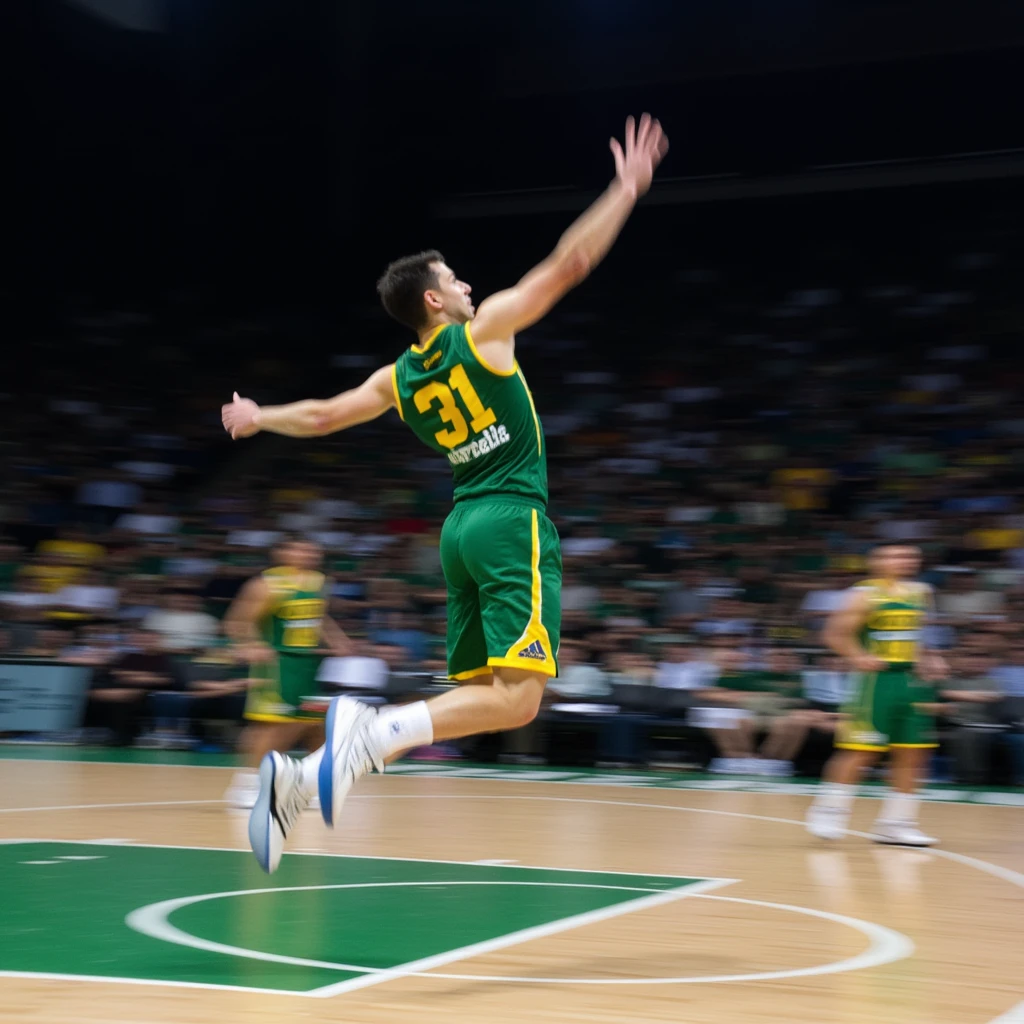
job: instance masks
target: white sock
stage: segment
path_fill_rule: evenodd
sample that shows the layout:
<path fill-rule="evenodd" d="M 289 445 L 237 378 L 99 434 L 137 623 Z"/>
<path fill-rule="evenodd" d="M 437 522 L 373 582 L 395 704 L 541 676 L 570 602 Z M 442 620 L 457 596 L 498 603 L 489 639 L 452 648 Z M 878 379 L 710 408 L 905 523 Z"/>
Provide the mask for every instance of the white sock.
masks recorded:
<path fill-rule="evenodd" d="M 323 745 L 315 751 L 309 754 L 299 762 L 301 775 L 301 785 L 304 795 L 310 799 L 318 793 L 318 775 L 325 748 Z"/>
<path fill-rule="evenodd" d="M 905 822 L 910 823 L 916 822 L 918 797 L 914 794 L 891 792 L 884 798 L 882 806 L 878 816 L 879 821 Z"/>
<path fill-rule="evenodd" d="M 382 751 L 385 758 L 413 748 L 430 745 L 433 741 L 434 736 L 432 720 L 426 702 L 420 701 L 398 707 L 385 708 L 380 711 L 371 728 L 372 735 Z"/>
<path fill-rule="evenodd" d="M 821 790 L 815 801 L 816 805 L 821 808 L 826 808 L 849 813 L 857 792 L 857 786 L 838 783 L 821 783 Z"/>

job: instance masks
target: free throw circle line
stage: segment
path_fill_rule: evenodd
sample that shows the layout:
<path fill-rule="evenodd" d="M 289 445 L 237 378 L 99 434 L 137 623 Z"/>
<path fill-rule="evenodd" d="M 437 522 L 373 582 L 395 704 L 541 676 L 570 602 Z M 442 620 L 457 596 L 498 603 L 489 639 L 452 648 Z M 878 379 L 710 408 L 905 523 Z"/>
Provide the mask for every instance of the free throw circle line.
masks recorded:
<path fill-rule="evenodd" d="M 916 947 L 908 937 L 884 926 L 831 912 L 793 905 L 695 892 L 689 898 L 713 899 L 769 909 L 798 913 L 851 927 L 869 938 L 869 947 L 860 954 L 830 963 L 774 971 L 705 976 L 690 976 L 666 978 L 564 978 L 442 973 L 430 971 L 403 971 L 401 967 L 379 968 L 308 959 L 247 949 L 200 938 L 178 929 L 167 920 L 170 914 L 183 907 L 212 900 L 282 892 L 430 886 L 468 886 L 491 885 L 599 889 L 637 892 L 654 895 L 673 891 L 576 883 L 509 881 L 411 881 L 383 883 L 359 883 L 255 889 L 189 896 L 159 902 L 131 911 L 125 922 L 135 930 L 156 939 L 206 951 L 269 962 L 370 975 L 386 974 L 392 977 L 415 977 L 463 981 L 533 984 L 591 985 L 709 984 L 775 980 L 832 974 L 881 966 L 910 956 Z"/>

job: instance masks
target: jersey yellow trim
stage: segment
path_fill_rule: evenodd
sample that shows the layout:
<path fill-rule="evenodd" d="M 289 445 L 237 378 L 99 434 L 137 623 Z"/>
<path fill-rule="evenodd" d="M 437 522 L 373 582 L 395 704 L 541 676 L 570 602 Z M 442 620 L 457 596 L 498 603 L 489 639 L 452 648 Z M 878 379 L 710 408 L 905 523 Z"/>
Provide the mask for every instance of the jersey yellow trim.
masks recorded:
<path fill-rule="evenodd" d="M 553 678 L 558 674 L 555 665 L 524 658 L 505 658 L 488 658 L 488 665 L 492 667 L 502 667 L 518 669 L 531 672 L 535 674 Z"/>
<path fill-rule="evenodd" d="M 466 339 L 470 349 L 475 359 L 485 370 L 494 375 L 500 377 L 510 377 L 516 375 L 518 366 L 514 359 L 513 369 L 507 371 L 501 370 L 493 366 L 484 359 L 478 349 L 472 336 L 470 324 L 468 321 L 464 326 Z"/>
<path fill-rule="evenodd" d="M 312 724 L 322 721 L 322 717 L 310 717 L 299 714 L 292 716 L 243 712 L 243 717 L 248 720 L 257 722 L 282 724 L 295 723 Z"/>
<path fill-rule="evenodd" d="M 529 402 L 535 426 L 537 439 L 537 451 L 539 456 L 542 451 L 542 432 L 531 391 L 517 362 L 515 370 L 521 380 Z"/>
<path fill-rule="evenodd" d="M 399 390 L 397 375 L 397 362 L 392 365 L 391 376 L 391 380 L 396 409 L 400 418 L 404 421 L 404 417 Z"/>
<path fill-rule="evenodd" d="M 463 672 L 449 675 L 449 679 L 456 681 L 463 681 L 489 674 L 490 670 L 487 665 L 481 667 Z"/>
<path fill-rule="evenodd" d="M 862 751 L 883 752 L 889 748 L 883 745 L 871 745 L 848 743 L 837 741 L 835 745 L 837 749 Z"/>
<path fill-rule="evenodd" d="M 535 669 L 542 674 L 555 675 L 557 671 L 548 633 L 542 622 L 542 579 L 540 569 L 539 517 L 536 509 L 531 509 L 531 613 L 530 618 L 520 638 L 511 645 L 504 656 L 488 658 L 488 664 L 509 667 Z M 528 648 L 541 648 L 537 653 L 524 657 L 521 652 Z"/>
<path fill-rule="evenodd" d="M 422 344 L 411 346 L 411 350 L 417 354 L 421 354 L 426 352 L 445 328 L 449 324 L 442 324 L 437 327 L 427 338 Z"/>
<path fill-rule="evenodd" d="M 936 748 L 940 745 L 936 742 L 930 743 L 893 743 L 889 745 L 893 748 L 914 749 L 929 749 Z"/>

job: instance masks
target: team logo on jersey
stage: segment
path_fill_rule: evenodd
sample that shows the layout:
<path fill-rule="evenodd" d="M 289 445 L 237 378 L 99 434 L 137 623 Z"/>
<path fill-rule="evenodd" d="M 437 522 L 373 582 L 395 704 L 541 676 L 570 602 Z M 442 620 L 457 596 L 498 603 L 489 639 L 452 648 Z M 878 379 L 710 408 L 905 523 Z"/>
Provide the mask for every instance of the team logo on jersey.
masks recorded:
<path fill-rule="evenodd" d="M 443 352 L 439 350 L 424 360 L 423 367 L 424 370 L 428 370 L 440 360 L 443 354 Z"/>
<path fill-rule="evenodd" d="M 518 652 L 518 657 L 543 661 L 547 661 L 547 656 L 540 642 L 535 640 L 526 647 Z"/>

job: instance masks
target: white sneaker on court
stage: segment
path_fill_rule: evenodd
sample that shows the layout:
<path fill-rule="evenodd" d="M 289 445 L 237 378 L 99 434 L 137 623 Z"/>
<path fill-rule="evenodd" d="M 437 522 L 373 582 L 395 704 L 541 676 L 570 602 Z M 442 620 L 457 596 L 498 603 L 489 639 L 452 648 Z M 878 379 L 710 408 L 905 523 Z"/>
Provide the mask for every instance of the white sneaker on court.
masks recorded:
<path fill-rule="evenodd" d="M 328 710 L 325 723 L 325 750 L 319 769 L 318 786 L 322 818 L 328 826 L 333 826 L 339 818 L 340 810 L 351 787 L 360 777 L 374 770 L 383 773 L 385 755 L 371 735 L 371 727 L 378 716 L 375 709 L 351 697 L 340 696 L 333 699 Z"/>
<path fill-rule="evenodd" d="M 923 833 L 915 822 L 879 820 L 875 822 L 873 839 L 876 843 L 913 847 L 925 847 L 934 845 L 938 843 L 938 839 Z"/>
<path fill-rule="evenodd" d="M 841 808 L 822 806 L 812 803 L 805 817 L 805 825 L 809 833 L 818 838 L 828 840 L 837 840 L 845 837 L 849 814 Z"/>
<path fill-rule="evenodd" d="M 301 784 L 302 778 L 299 762 L 272 751 L 263 758 L 259 771 L 259 793 L 251 811 L 248 830 L 251 848 L 262 869 L 268 873 L 274 872 L 279 865 L 286 837 L 301 813 L 309 805 L 309 799 L 303 792 Z"/>

